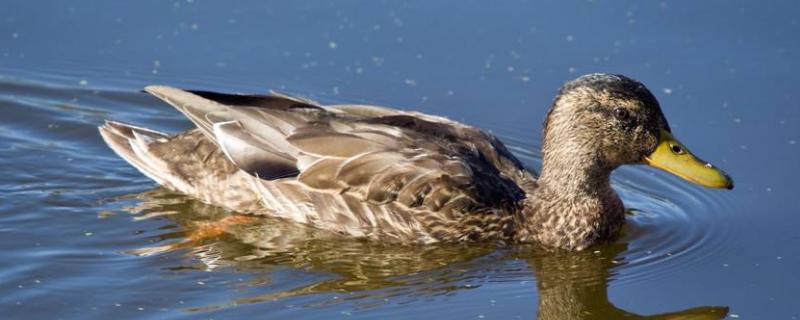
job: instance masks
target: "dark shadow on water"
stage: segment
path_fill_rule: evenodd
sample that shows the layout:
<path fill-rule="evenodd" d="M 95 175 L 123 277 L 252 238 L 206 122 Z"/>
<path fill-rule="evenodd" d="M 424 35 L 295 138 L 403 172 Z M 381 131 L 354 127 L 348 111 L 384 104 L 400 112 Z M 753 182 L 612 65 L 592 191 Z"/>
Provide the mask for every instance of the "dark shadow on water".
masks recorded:
<path fill-rule="evenodd" d="M 125 197 L 142 200 L 138 205 L 129 209 L 138 219 L 165 218 L 177 225 L 153 239 L 154 246 L 133 250 L 130 254 L 145 255 L 185 252 L 199 262 L 192 267 L 176 266 L 169 270 L 228 270 L 257 274 L 263 278 L 256 285 L 263 293 L 240 297 L 219 304 L 188 308 L 188 312 L 205 312 L 235 307 L 239 305 L 267 302 L 294 297 L 330 294 L 341 294 L 345 297 L 336 301 L 353 303 L 359 308 L 368 308 L 380 305 L 388 299 L 411 302 L 417 299 L 446 295 L 475 288 L 493 274 L 534 273 L 538 291 L 538 309 L 536 318 L 541 320 L 560 319 L 723 319 L 728 313 L 728 307 L 706 306 L 648 316 L 644 316 L 618 308 L 609 300 L 608 286 L 616 268 L 625 263 L 621 257 L 627 249 L 627 243 L 617 243 L 599 246 L 580 252 L 548 251 L 532 245 L 506 247 L 490 244 L 391 245 L 347 238 L 274 219 L 239 215 L 158 188 L 154 190 Z M 273 279 L 268 279 L 277 271 L 285 268 L 329 276 L 308 276 L 278 290 L 272 289 Z M 333 303 L 328 300 L 306 306 L 311 307 Z M 513 265 L 513 261 L 527 262 L 527 267 Z M 502 277 L 490 281 L 504 281 Z"/>

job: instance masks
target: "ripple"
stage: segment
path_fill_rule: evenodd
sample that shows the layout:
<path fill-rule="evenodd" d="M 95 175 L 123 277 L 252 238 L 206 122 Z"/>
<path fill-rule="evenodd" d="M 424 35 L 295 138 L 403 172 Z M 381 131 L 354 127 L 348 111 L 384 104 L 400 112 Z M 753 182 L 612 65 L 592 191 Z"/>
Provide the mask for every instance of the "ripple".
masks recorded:
<path fill-rule="evenodd" d="M 628 250 L 622 255 L 625 263 L 618 268 L 617 281 L 624 282 L 645 280 L 701 264 L 731 248 L 732 237 L 735 232 L 724 213 L 731 211 L 721 192 L 699 187 L 664 173 L 641 167 L 621 169 L 612 182 L 628 208 L 633 209 L 621 240 L 628 243 Z"/>

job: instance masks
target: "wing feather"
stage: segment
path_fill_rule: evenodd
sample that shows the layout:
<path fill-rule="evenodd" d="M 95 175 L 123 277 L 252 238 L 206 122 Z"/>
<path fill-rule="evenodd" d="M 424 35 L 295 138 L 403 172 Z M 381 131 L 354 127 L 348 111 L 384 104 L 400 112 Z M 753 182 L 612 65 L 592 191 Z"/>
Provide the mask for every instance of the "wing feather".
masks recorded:
<path fill-rule="evenodd" d="M 362 154 L 366 152 L 372 152 L 385 149 L 387 146 L 375 141 L 369 140 L 363 137 L 353 134 L 322 129 L 298 133 L 289 136 L 285 139 L 303 152 L 314 154 L 323 157 L 327 156 L 338 157 L 351 157 Z"/>
<path fill-rule="evenodd" d="M 323 107 L 311 100 L 279 94 L 267 95 L 236 95 L 199 91 L 185 91 L 168 87 L 152 86 L 145 89 L 176 107 L 222 148 L 227 158 L 240 169 L 262 179 L 280 179 L 293 184 L 292 193 L 307 187 L 330 195 L 337 194 L 344 202 L 336 206 L 346 206 L 356 221 L 375 223 L 372 210 L 384 206 L 402 207 L 411 212 L 420 210 L 442 216 L 457 217 L 467 208 L 480 204 L 492 206 L 498 203 L 512 203 L 520 199 L 517 179 L 527 179 L 520 164 L 496 138 L 484 132 L 444 118 L 374 106 L 346 105 Z M 278 196 L 289 191 L 264 185 L 263 191 Z M 309 214 L 308 219 L 326 219 Z"/>
<path fill-rule="evenodd" d="M 214 124 L 213 131 L 217 141 L 222 150 L 229 160 L 242 170 L 250 174 L 261 178 L 270 180 L 293 176 L 299 173 L 296 163 L 296 159 L 287 154 L 274 149 L 273 147 L 257 137 L 250 134 L 236 121 L 229 121 Z"/>
<path fill-rule="evenodd" d="M 299 181 L 310 187 L 318 189 L 343 189 L 345 186 L 337 181 L 337 173 L 341 164 L 346 160 L 341 158 L 321 158 L 303 170 L 298 177 L 298 181 Z"/>
<path fill-rule="evenodd" d="M 392 151 L 384 151 L 382 152 L 375 152 L 362 154 L 351 158 L 340 167 L 337 173 L 337 180 L 341 181 L 351 186 L 367 186 L 372 179 L 379 173 L 399 163 L 405 159 L 405 156 L 400 153 Z"/>

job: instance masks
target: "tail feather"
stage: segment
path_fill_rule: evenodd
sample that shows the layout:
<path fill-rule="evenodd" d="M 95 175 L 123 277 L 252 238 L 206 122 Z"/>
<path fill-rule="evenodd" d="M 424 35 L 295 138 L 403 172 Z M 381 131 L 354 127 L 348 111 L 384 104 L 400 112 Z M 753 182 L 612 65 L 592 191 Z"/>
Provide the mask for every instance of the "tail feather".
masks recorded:
<path fill-rule="evenodd" d="M 187 193 L 191 192 L 192 187 L 183 180 L 171 174 L 166 163 L 161 159 L 149 152 L 149 145 L 153 143 L 160 143 L 167 142 L 170 136 L 164 133 L 149 129 L 114 121 L 106 121 L 105 124 L 99 127 L 100 134 L 111 149 L 145 175 L 160 184 L 179 191 Z"/>

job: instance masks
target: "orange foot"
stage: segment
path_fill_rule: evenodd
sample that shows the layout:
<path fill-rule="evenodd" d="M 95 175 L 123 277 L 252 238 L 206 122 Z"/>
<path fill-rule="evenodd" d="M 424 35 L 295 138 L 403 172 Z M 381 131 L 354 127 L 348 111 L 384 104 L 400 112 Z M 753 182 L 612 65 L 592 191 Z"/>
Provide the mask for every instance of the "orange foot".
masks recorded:
<path fill-rule="evenodd" d="M 188 230 L 186 238 L 181 241 L 160 246 L 131 250 L 130 252 L 136 255 L 146 256 L 178 249 L 194 247 L 206 240 L 221 236 L 227 232 L 231 227 L 249 224 L 258 219 L 257 217 L 242 215 L 228 216 L 216 221 L 210 221 L 198 222 L 196 228 L 192 230 Z"/>

